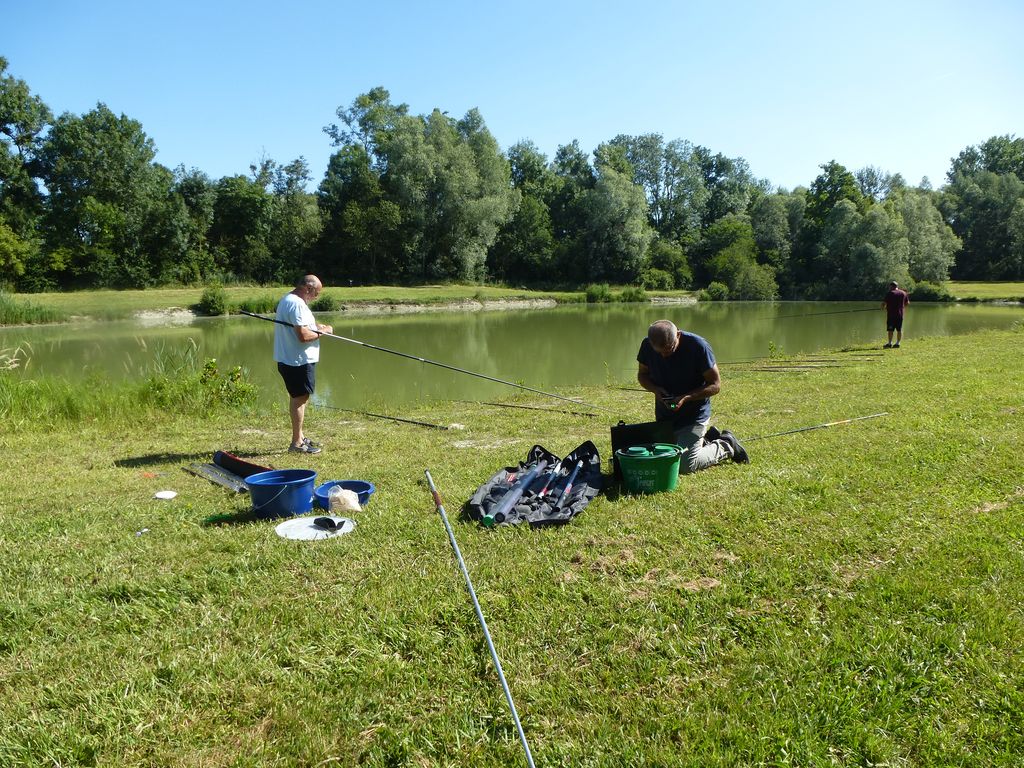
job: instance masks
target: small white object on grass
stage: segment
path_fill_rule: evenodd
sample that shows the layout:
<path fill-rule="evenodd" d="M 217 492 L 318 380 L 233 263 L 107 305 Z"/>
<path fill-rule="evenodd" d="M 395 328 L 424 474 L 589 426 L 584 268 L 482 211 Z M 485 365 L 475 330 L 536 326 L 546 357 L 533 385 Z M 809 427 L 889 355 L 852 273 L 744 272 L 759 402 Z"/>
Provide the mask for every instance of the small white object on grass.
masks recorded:
<path fill-rule="evenodd" d="M 154 498 L 166 500 L 172 499 L 177 496 L 177 492 L 172 490 L 163 490 L 155 493 Z"/>
<path fill-rule="evenodd" d="M 328 515 L 320 516 L 312 515 L 289 519 L 276 526 L 275 531 L 279 537 L 288 539 L 312 541 L 337 537 L 351 532 L 357 524 L 352 519 Z M 314 521 L 322 517 L 330 518 L 336 526 L 333 530 L 322 526 L 316 525 Z"/>

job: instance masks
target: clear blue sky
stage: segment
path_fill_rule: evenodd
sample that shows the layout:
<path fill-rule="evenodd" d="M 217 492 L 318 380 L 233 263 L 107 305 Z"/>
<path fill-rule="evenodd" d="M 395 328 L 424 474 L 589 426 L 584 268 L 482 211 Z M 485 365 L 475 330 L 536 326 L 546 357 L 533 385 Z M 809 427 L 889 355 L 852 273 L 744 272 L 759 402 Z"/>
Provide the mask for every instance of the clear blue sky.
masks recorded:
<path fill-rule="evenodd" d="M 416 114 L 437 108 L 457 117 L 476 106 L 502 148 L 529 138 L 550 158 L 558 146 L 577 139 L 586 152 L 618 134 L 658 133 L 746 159 L 755 175 L 787 188 L 811 183 L 821 164 L 834 159 L 852 170 L 871 164 L 916 184 L 924 175 L 941 187 L 952 156 L 996 134 L 1024 135 L 1024 3 L 1019 0 L 866 0 L 834 3 L 826 0 L 573 2 L 523 0 L 511 4 L 476 1 L 392 2 L 221 0 L 161 2 L 0 1 L 0 54 L 9 60 L 8 73 L 25 81 L 55 112 L 85 113 L 99 102 L 140 122 L 165 166 L 197 167 L 215 178 L 240 173 L 264 156 L 283 163 L 304 155 L 319 183 L 333 150 L 322 126 L 337 121 L 335 110 L 378 84 Z"/>

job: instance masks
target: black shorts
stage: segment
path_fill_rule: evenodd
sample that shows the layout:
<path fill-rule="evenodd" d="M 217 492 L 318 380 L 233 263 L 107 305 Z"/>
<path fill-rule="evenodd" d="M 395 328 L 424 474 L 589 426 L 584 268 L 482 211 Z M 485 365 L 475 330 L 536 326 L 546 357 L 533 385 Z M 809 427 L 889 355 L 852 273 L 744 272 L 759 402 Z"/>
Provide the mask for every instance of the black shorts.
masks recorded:
<path fill-rule="evenodd" d="M 298 366 L 291 366 L 278 362 L 278 369 L 288 392 L 291 397 L 297 397 L 313 394 L 315 387 L 315 363 Z"/>
<path fill-rule="evenodd" d="M 887 319 L 887 331 L 898 331 L 902 332 L 903 318 L 899 317 L 900 318 L 891 318 Z"/>

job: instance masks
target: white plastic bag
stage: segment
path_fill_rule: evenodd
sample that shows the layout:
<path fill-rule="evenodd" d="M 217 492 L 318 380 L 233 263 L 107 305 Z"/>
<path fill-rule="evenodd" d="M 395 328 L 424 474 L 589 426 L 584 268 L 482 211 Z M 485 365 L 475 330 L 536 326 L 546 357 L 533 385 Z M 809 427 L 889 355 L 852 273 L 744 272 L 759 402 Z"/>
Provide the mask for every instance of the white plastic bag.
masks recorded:
<path fill-rule="evenodd" d="M 345 512 L 357 512 L 361 511 L 357 494 L 350 490 L 344 489 L 337 485 L 330 488 L 328 495 L 328 506 L 329 510 L 332 515 L 338 514 L 339 515 Z"/>

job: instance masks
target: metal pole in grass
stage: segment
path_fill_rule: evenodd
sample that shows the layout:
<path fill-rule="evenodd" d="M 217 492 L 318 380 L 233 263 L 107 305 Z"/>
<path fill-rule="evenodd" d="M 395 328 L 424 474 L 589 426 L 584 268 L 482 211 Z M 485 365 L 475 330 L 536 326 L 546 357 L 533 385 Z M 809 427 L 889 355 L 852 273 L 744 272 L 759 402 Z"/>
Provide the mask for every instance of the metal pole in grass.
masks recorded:
<path fill-rule="evenodd" d="M 445 526 L 450 543 L 453 549 L 465 580 L 479 622 L 481 626 L 496 670 L 512 715 L 529 767 L 535 768 L 531 753 L 508 685 L 481 609 L 466 566 L 458 546 L 443 506 L 442 500 L 428 469 L 424 471 L 436 508 Z"/>

